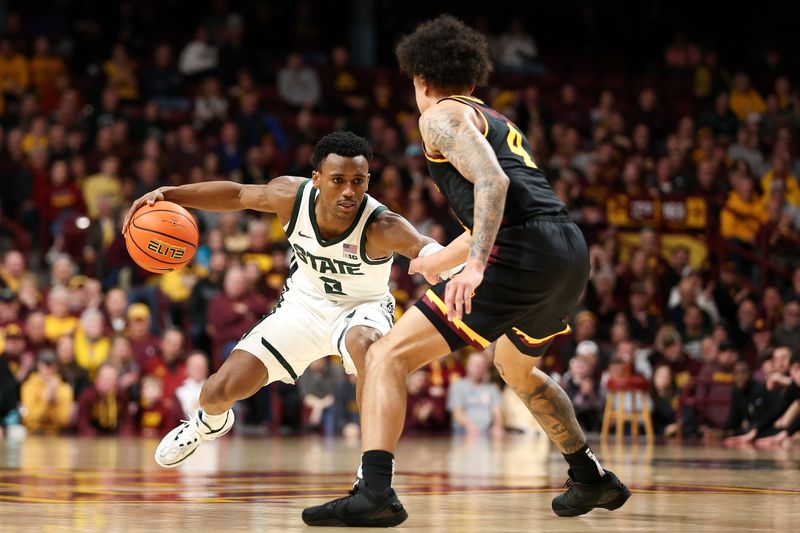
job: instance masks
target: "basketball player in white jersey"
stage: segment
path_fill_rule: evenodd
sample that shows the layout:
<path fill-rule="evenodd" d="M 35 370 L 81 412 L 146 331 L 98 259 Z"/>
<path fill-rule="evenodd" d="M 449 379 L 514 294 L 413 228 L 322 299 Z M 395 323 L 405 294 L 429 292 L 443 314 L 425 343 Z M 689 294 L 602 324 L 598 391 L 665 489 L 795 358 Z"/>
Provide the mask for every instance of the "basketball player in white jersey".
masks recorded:
<path fill-rule="evenodd" d="M 133 204 L 124 225 L 126 230 L 131 217 L 140 206 L 164 199 L 186 207 L 218 211 L 252 210 L 278 214 L 294 254 L 284 291 L 272 312 L 258 322 L 245 334 L 218 371 L 207 380 L 202 389 L 199 413 L 164 436 L 155 453 L 155 462 L 164 467 L 174 467 L 185 462 L 201 442 L 217 438 L 229 432 L 234 422 L 232 407 L 236 401 L 249 397 L 261 387 L 278 380 L 293 383 L 313 361 L 332 354 L 339 355 L 348 373 L 363 374 L 365 354 L 369 346 L 388 332 L 393 323 L 394 301 L 388 286 L 394 252 L 412 259 L 434 253 L 443 247 L 430 238 L 419 234 L 411 224 L 368 195 L 370 148 L 366 140 L 348 132 L 339 131 L 325 136 L 314 148 L 312 178 L 281 176 L 264 185 L 248 185 L 219 181 L 161 188 L 142 197 Z M 360 401 L 362 379 L 358 379 L 357 397 Z M 441 277 L 449 277 L 454 272 L 442 272 Z"/>

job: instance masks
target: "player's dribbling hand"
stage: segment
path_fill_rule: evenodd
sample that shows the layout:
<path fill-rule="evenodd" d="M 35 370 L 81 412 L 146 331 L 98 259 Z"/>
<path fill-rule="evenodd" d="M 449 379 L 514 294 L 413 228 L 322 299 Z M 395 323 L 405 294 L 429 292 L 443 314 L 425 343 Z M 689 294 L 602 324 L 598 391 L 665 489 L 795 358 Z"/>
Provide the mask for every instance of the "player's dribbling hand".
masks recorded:
<path fill-rule="evenodd" d="M 408 271 L 409 275 L 417 274 L 421 274 L 429 284 L 434 285 L 438 284 L 440 281 L 439 272 L 432 258 L 434 256 L 428 256 L 424 257 L 418 257 L 411 260 Z"/>
<path fill-rule="evenodd" d="M 447 284 L 445 288 L 445 302 L 447 310 L 448 319 L 452 321 L 456 319 L 462 319 L 464 314 L 470 314 L 472 309 L 471 300 L 475 291 L 483 280 L 483 275 L 484 265 L 478 260 L 472 259 L 467 261 L 466 265 L 463 271 L 454 277 Z"/>
<path fill-rule="evenodd" d="M 144 195 L 135 201 L 133 203 L 123 223 L 123 227 L 122 231 L 123 235 L 126 235 L 128 227 L 135 212 L 141 207 L 146 204 L 152 206 L 155 202 L 164 200 L 164 196 L 159 188 Z"/>

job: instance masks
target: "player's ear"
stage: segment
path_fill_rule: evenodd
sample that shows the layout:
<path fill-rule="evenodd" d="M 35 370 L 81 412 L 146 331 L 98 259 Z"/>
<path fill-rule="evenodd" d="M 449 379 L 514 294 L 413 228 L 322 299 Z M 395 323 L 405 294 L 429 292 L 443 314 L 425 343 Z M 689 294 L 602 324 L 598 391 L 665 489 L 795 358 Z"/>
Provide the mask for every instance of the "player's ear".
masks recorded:
<path fill-rule="evenodd" d="M 426 97 L 430 96 L 429 92 L 431 88 L 430 86 L 425 79 L 426 78 L 420 77 L 420 83 L 423 93 Z"/>
<path fill-rule="evenodd" d="M 366 174 L 365 190 L 368 190 L 370 181 L 371 174 L 369 173 Z"/>
<path fill-rule="evenodd" d="M 319 189 L 319 185 L 320 173 L 313 169 L 312 174 L 312 179 L 313 185 L 315 188 Z"/>

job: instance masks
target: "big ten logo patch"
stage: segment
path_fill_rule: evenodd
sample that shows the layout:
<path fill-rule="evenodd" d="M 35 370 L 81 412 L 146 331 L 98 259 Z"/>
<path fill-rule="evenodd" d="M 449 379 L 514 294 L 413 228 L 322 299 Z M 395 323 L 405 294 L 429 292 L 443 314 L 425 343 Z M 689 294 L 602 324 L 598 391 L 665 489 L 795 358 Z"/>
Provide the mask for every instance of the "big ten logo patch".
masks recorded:
<path fill-rule="evenodd" d="M 147 245 L 147 249 L 159 255 L 173 259 L 182 259 L 184 256 L 186 251 L 186 247 L 177 246 L 157 239 L 151 239 Z"/>
<path fill-rule="evenodd" d="M 354 260 L 358 260 L 358 247 L 359 246 L 345 243 L 343 246 L 343 257 Z"/>

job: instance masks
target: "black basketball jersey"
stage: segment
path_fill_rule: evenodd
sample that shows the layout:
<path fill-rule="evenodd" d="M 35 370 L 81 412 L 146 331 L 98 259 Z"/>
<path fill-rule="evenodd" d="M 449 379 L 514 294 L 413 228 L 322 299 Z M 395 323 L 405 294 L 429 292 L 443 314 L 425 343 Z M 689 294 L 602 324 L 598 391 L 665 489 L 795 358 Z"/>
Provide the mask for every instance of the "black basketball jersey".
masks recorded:
<path fill-rule="evenodd" d="M 502 226 L 516 225 L 526 220 L 539 216 L 553 216 L 565 213 L 565 206 L 556 196 L 545 177 L 532 158 L 530 146 L 526 138 L 511 121 L 485 104 L 479 99 L 467 96 L 450 96 L 442 100 L 454 100 L 470 106 L 482 117 L 484 124 L 483 133 L 496 155 L 500 165 L 510 181 L 506 197 Z M 425 151 L 431 177 L 444 195 L 463 226 L 472 231 L 473 226 L 474 204 L 473 183 L 464 178 L 443 155 L 430 153 Z"/>

